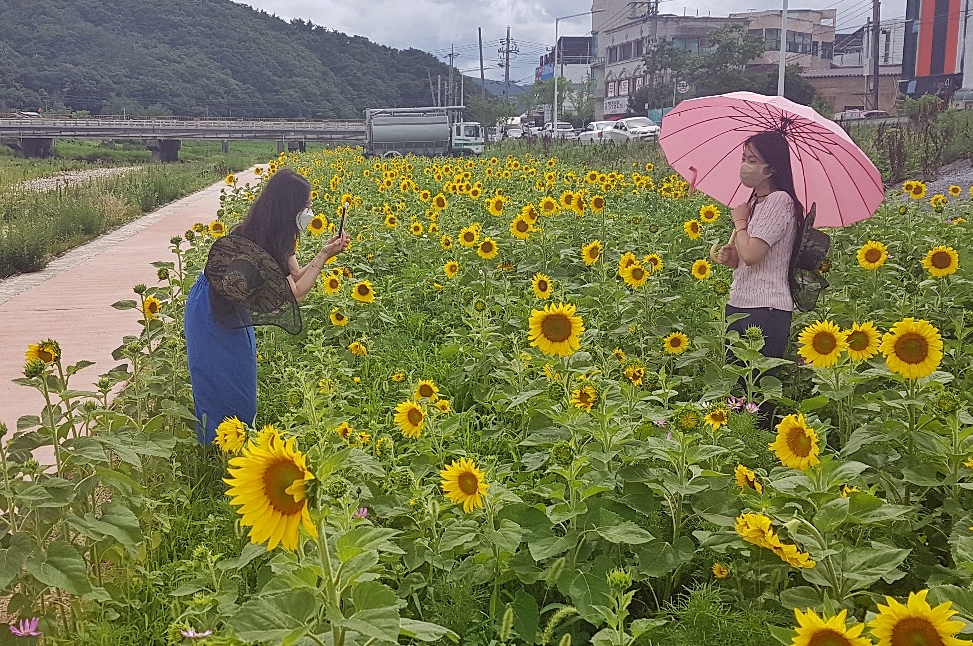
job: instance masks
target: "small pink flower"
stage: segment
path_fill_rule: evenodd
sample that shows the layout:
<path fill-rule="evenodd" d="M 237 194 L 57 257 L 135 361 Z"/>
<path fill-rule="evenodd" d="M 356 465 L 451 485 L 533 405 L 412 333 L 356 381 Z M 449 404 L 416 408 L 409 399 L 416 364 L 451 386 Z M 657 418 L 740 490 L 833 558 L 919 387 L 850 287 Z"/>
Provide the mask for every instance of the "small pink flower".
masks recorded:
<path fill-rule="evenodd" d="M 363 519 L 368 517 L 368 509 L 364 507 L 360 507 L 353 515 L 353 519 Z"/>
<path fill-rule="evenodd" d="M 743 406 L 745 402 L 745 398 L 737 398 L 731 395 L 727 400 L 727 404 L 731 409 L 735 411 L 739 411 Z"/>
<path fill-rule="evenodd" d="M 209 636 L 213 634 L 213 630 L 209 630 L 198 632 L 191 628 L 187 630 L 180 630 L 183 637 L 188 639 L 195 640 L 201 639 Z"/>
<path fill-rule="evenodd" d="M 29 620 L 23 619 L 9 626 L 10 632 L 16 636 L 21 637 L 33 637 L 42 636 L 41 632 L 37 630 L 39 618 L 35 617 Z"/>
<path fill-rule="evenodd" d="M 663 419 L 659 419 L 661 420 L 656 420 L 653 422 L 657 427 L 661 428 L 665 428 L 667 425 L 667 420 Z"/>
<path fill-rule="evenodd" d="M 759 405 L 754 402 L 750 402 L 745 405 L 746 411 L 752 414 L 756 414 L 759 410 Z"/>

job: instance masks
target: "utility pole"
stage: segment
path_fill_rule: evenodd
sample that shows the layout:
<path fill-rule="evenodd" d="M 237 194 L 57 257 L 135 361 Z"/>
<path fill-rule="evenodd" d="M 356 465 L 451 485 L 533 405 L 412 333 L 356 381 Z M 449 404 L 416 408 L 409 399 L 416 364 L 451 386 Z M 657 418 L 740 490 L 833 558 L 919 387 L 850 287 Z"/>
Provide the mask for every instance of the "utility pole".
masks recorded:
<path fill-rule="evenodd" d="M 436 96 L 435 91 L 431 77 L 431 72 L 427 68 L 427 75 L 428 77 L 431 96 L 431 100 L 434 105 L 436 104 Z"/>
<path fill-rule="evenodd" d="M 437 107 L 441 107 L 443 105 L 442 100 L 442 74 L 437 75 L 437 83 L 438 87 L 437 92 L 437 104 L 436 102 Z"/>
<path fill-rule="evenodd" d="M 453 88 L 453 71 L 455 54 L 453 45 L 451 43 L 451 51 L 449 55 L 450 64 L 447 88 L 447 100 L 446 104 L 449 105 L 455 103 Z"/>
<path fill-rule="evenodd" d="M 873 0 L 872 7 L 872 34 L 871 38 L 872 42 L 872 75 L 873 79 L 872 88 L 872 100 L 873 104 L 872 109 L 879 110 L 879 61 L 880 19 L 880 0 Z"/>
<path fill-rule="evenodd" d="M 506 40 L 505 45 L 502 51 L 504 55 L 504 66 L 505 70 L 504 87 L 504 91 L 503 93 L 505 105 L 509 105 L 509 74 L 510 52 L 510 28 L 508 25 L 506 33 Z"/>
<path fill-rule="evenodd" d="M 484 61 L 483 56 L 482 33 L 482 28 L 478 27 L 479 54 L 480 60 L 481 91 L 481 101 L 485 101 L 485 84 Z"/>

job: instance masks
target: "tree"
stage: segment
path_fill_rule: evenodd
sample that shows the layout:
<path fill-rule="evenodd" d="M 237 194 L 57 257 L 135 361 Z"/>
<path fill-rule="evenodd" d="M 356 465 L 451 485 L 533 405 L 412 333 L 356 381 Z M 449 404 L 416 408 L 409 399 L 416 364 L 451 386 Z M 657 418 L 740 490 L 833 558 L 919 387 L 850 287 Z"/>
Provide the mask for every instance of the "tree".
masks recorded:
<path fill-rule="evenodd" d="M 542 105 L 553 105 L 554 93 L 554 78 L 541 81 L 536 81 L 533 86 L 532 90 L 529 94 L 521 95 L 530 104 L 524 108 L 529 110 L 534 107 Z M 572 85 L 570 81 L 563 77 L 559 77 L 557 83 L 558 105 L 559 107 L 558 111 L 562 113 L 564 104 Z"/>
<path fill-rule="evenodd" d="M 811 105 L 816 96 L 816 90 L 801 74 L 801 68 L 796 65 L 786 65 L 785 71 L 784 96 L 794 102 L 803 105 Z M 756 78 L 753 91 L 769 95 L 776 95 L 778 84 L 778 72 L 775 68 L 772 72 L 765 73 L 762 78 Z"/>
<path fill-rule="evenodd" d="M 478 95 L 468 95 L 467 106 L 465 118 L 478 122 L 485 126 L 491 127 L 499 123 L 504 122 L 513 114 L 513 108 L 502 101 L 504 100 L 488 95 L 485 99 L 481 99 Z"/>
<path fill-rule="evenodd" d="M 565 114 L 565 117 L 571 121 L 577 126 L 582 126 L 593 118 L 594 112 L 594 98 L 592 78 L 589 72 L 581 82 L 577 84 L 572 84 L 567 93 L 567 98 L 570 102 L 572 106 L 571 110 Z"/>
<path fill-rule="evenodd" d="M 748 33 L 743 25 L 725 25 L 710 33 L 708 38 L 711 45 L 711 49 L 692 58 L 690 62 L 689 80 L 702 94 L 712 95 L 744 90 L 754 90 L 759 82 L 759 76 L 745 69 L 748 63 L 762 55 L 765 49 L 763 40 Z"/>
<path fill-rule="evenodd" d="M 670 82 L 674 76 L 684 76 L 690 68 L 692 53 L 676 47 L 669 41 L 662 40 L 648 44 L 643 60 L 647 78 L 643 93 L 639 98 L 639 102 L 635 104 L 639 111 L 644 111 L 644 107 L 647 103 L 650 108 L 660 108 L 667 105 L 667 98 L 671 96 L 671 86 Z M 631 97 L 628 106 L 633 107 Z"/>

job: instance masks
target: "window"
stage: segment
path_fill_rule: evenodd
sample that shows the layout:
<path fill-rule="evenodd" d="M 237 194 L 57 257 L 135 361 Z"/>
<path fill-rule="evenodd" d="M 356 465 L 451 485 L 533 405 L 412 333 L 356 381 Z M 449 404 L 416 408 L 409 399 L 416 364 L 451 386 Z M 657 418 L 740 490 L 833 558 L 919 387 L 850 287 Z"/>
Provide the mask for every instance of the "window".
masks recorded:
<path fill-rule="evenodd" d="M 700 39 L 697 37 L 673 37 L 671 43 L 675 48 L 687 51 L 693 54 L 698 54 L 700 47 Z"/>
<path fill-rule="evenodd" d="M 633 56 L 633 44 L 630 40 L 630 42 L 623 43 L 620 47 L 619 60 L 630 60 Z"/>
<path fill-rule="evenodd" d="M 616 83 L 614 81 L 606 83 L 606 96 L 610 98 L 616 96 Z"/>
<path fill-rule="evenodd" d="M 642 89 L 644 85 L 644 77 L 638 77 L 635 81 L 635 90 L 636 92 Z"/>
<path fill-rule="evenodd" d="M 764 39 L 763 29 L 748 29 L 748 34 L 756 37 L 763 41 L 763 37 Z"/>
<path fill-rule="evenodd" d="M 814 56 L 818 56 L 819 54 L 819 42 L 815 41 L 813 43 L 812 41 L 811 51 L 811 55 Z"/>
<path fill-rule="evenodd" d="M 618 61 L 618 47 L 613 46 L 607 49 L 607 63 L 614 63 Z"/>
<path fill-rule="evenodd" d="M 473 125 L 465 125 L 464 128 L 464 133 L 466 137 L 470 137 L 475 138 L 480 137 L 480 127 Z"/>
<path fill-rule="evenodd" d="M 787 30 L 787 52 L 802 54 L 811 54 L 812 34 Z"/>
<path fill-rule="evenodd" d="M 628 96 L 629 92 L 629 80 L 625 79 L 618 82 L 619 87 L 618 88 L 618 96 Z"/>
<path fill-rule="evenodd" d="M 778 51 L 780 48 L 780 29 L 764 29 L 764 35 L 765 51 Z"/>
<path fill-rule="evenodd" d="M 820 55 L 822 59 L 833 59 L 833 52 L 834 44 L 833 42 L 823 41 L 820 47 Z"/>
<path fill-rule="evenodd" d="M 633 55 L 635 58 L 639 58 L 643 57 L 644 53 L 644 42 L 643 38 L 638 40 L 634 41 L 634 48 Z"/>

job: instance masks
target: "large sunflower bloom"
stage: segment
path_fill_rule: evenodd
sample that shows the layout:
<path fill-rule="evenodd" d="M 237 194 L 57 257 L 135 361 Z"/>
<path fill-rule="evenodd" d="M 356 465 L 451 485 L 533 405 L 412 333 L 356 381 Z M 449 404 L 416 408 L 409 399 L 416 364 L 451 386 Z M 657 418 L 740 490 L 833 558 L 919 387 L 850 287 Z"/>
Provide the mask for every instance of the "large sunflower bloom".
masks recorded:
<path fill-rule="evenodd" d="M 349 320 L 347 316 L 342 313 L 335 307 L 330 314 L 329 318 L 332 324 L 338 327 L 342 327 L 348 324 Z"/>
<path fill-rule="evenodd" d="M 795 616 L 799 626 L 795 628 L 796 635 L 793 640 L 792 646 L 872 646 L 871 639 L 860 637 L 865 626 L 861 624 L 853 625 L 850 629 L 846 625 L 845 620 L 847 611 L 843 609 L 839 614 L 826 620 L 815 613 L 813 609 L 809 609 L 804 613 L 795 607 Z"/>
<path fill-rule="evenodd" d="M 699 211 L 700 219 L 702 222 L 707 224 L 715 222 L 720 217 L 720 211 L 718 207 L 712 204 L 702 206 Z"/>
<path fill-rule="evenodd" d="M 528 238 L 533 227 L 531 221 L 527 216 L 520 214 L 511 221 L 509 229 L 512 236 L 521 240 L 525 240 Z"/>
<path fill-rule="evenodd" d="M 374 302 L 374 291 L 369 280 L 364 280 L 355 285 L 352 291 L 352 298 L 357 301 L 363 303 L 370 303 Z"/>
<path fill-rule="evenodd" d="M 711 274 L 711 265 L 704 259 L 700 259 L 695 261 L 692 267 L 692 275 L 699 280 L 707 279 Z"/>
<path fill-rule="evenodd" d="M 496 196 L 486 201 L 485 205 L 490 214 L 494 216 L 499 216 L 503 213 L 505 202 L 502 196 Z"/>
<path fill-rule="evenodd" d="M 469 248 L 473 247 L 476 243 L 479 237 L 479 232 L 476 227 L 472 226 L 463 227 L 457 239 L 462 246 Z"/>
<path fill-rule="evenodd" d="M 483 472 L 478 469 L 472 459 L 461 458 L 439 472 L 442 479 L 441 488 L 447 499 L 457 504 L 462 504 L 465 513 L 470 513 L 475 509 L 483 506 L 483 498 L 486 494 L 489 486 L 485 481 Z"/>
<path fill-rule="evenodd" d="M 445 274 L 448 278 L 453 278 L 457 276 L 460 270 L 458 262 L 454 260 L 450 260 L 445 263 L 443 270 Z"/>
<path fill-rule="evenodd" d="M 312 235 L 317 236 L 321 235 L 327 228 L 327 221 L 320 215 L 315 215 L 309 223 L 308 228 L 312 234 Z"/>
<path fill-rule="evenodd" d="M 762 493 L 763 487 L 758 480 L 754 471 L 739 463 L 734 470 L 734 478 L 737 485 L 744 489 L 750 488 L 754 490 L 758 493 Z"/>
<path fill-rule="evenodd" d="M 689 346 L 689 339 L 687 335 L 681 332 L 676 331 L 669 334 L 663 341 L 663 348 L 666 353 L 672 355 L 678 355 L 683 353 Z"/>
<path fill-rule="evenodd" d="M 909 196 L 916 200 L 919 200 L 925 197 L 927 190 L 927 188 L 925 184 L 919 181 L 914 181 L 909 192 Z"/>
<path fill-rule="evenodd" d="M 598 396 L 596 389 L 590 385 L 586 385 L 572 392 L 571 403 L 574 406 L 590 413 L 593 406 L 596 403 Z"/>
<path fill-rule="evenodd" d="M 964 628 L 964 622 L 949 619 L 956 613 L 949 600 L 933 608 L 926 600 L 928 590 L 910 593 L 906 604 L 902 604 L 891 597 L 886 596 L 887 605 L 877 604 L 878 614 L 868 625 L 873 635 L 878 638 L 878 646 L 910 646 L 914 645 L 945 646 L 970 646 L 973 642 L 954 637 L 955 634 Z"/>
<path fill-rule="evenodd" d="M 341 285 L 340 279 L 334 275 L 329 275 L 324 277 L 322 282 L 324 291 L 329 295 L 333 295 L 340 291 Z"/>
<path fill-rule="evenodd" d="M 845 331 L 847 345 L 846 350 L 850 358 L 854 361 L 865 361 L 878 354 L 880 343 L 880 336 L 879 332 L 872 322 L 866 322 L 864 323 L 854 323 L 850 330 Z"/>
<path fill-rule="evenodd" d="M 477 251 L 477 255 L 482 258 L 487 260 L 495 258 L 498 253 L 498 248 L 496 243 L 491 237 L 486 237 L 481 242 Z"/>
<path fill-rule="evenodd" d="M 156 319 L 161 309 L 161 304 L 159 300 L 153 296 L 146 296 L 144 301 L 143 312 L 145 319 L 149 320 Z"/>
<path fill-rule="evenodd" d="M 601 213 L 604 209 L 606 205 L 606 201 L 604 197 L 600 195 L 596 195 L 591 198 L 590 205 L 593 212 L 597 213 Z"/>
<path fill-rule="evenodd" d="M 445 196 L 441 192 L 432 199 L 432 204 L 435 208 L 439 210 L 445 210 L 448 206 L 448 202 Z"/>
<path fill-rule="evenodd" d="M 642 262 L 643 265 L 650 269 L 653 273 L 662 269 L 663 265 L 663 262 L 659 254 L 652 253 L 643 257 Z"/>
<path fill-rule="evenodd" d="M 582 246 L 582 255 L 585 265 L 594 265 L 600 258 L 602 251 L 602 245 L 600 240 L 596 239 L 591 242 Z"/>
<path fill-rule="evenodd" d="M 580 337 L 584 329 L 581 317 L 575 315 L 576 308 L 573 304 L 548 304 L 543 310 L 533 310 L 529 319 L 529 334 L 530 345 L 536 347 L 545 354 L 551 356 L 569 356 L 580 348 Z"/>
<path fill-rule="evenodd" d="M 546 275 L 542 273 L 536 273 L 532 280 L 532 288 L 535 295 L 538 299 L 548 299 L 552 294 L 553 288 L 550 278 Z"/>
<path fill-rule="evenodd" d="M 437 397 L 439 390 L 438 388 L 432 380 L 419 380 L 414 395 L 415 400 L 424 399 L 434 401 Z"/>
<path fill-rule="evenodd" d="M 707 413 L 704 419 L 705 423 L 709 425 L 714 432 L 727 424 L 728 418 L 728 412 L 726 408 L 720 406 Z"/>
<path fill-rule="evenodd" d="M 932 276 L 941 278 L 953 274 L 958 270 L 959 256 L 955 249 L 951 247 L 940 245 L 930 250 L 922 261 L 923 267 L 927 269 Z"/>
<path fill-rule="evenodd" d="M 702 230 L 700 222 L 695 219 L 691 219 L 684 223 L 683 227 L 686 234 L 690 240 L 695 240 L 700 237 Z"/>
<path fill-rule="evenodd" d="M 772 527 L 771 520 L 768 516 L 758 513 L 744 513 L 736 518 L 734 529 L 743 540 L 761 547 L 771 549 L 780 543 Z"/>
<path fill-rule="evenodd" d="M 48 339 L 36 344 L 29 344 L 25 356 L 26 361 L 34 360 L 38 360 L 48 364 L 56 362 L 60 357 L 60 346 L 56 341 Z"/>
<path fill-rule="evenodd" d="M 646 283 L 649 272 L 639 262 L 634 262 L 621 271 L 624 282 L 634 289 L 637 289 Z"/>
<path fill-rule="evenodd" d="M 812 466 L 816 466 L 820 461 L 818 457 L 820 450 L 817 433 L 805 423 L 803 414 L 791 414 L 784 418 L 777 426 L 777 437 L 775 441 L 767 446 L 781 461 L 783 465 L 803 471 Z"/>
<path fill-rule="evenodd" d="M 573 206 L 576 195 L 573 191 L 567 190 L 562 193 L 560 197 L 560 206 L 564 208 L 572 208 Z"/>
<path fill-rule="evenodd" d="M 880 242 L 870 240 L 858 250 L 857 255 L 858 262 L 861 267 L 868 270 L 875 270 L 884 265 L 888 257 L 887 246 Z"/>
<path fill-rule="evenodd" d="M 315 477 L 307 467 L 305 455 L 295 448 L 296 438 L 285 440 L 274 427 L 265 427 L 256 441 L 247 442 L 242 456 L 230 459 L 228 477 L 223 480 L 230 487 L 227 491 L 231 505 L 238 506 L 237 512 L 242 516 L 241 525 L 252 528 L 249 533 L 251 543 L 257 544 L 267 542 L 268 551 L 273 550 L 278 544 L 290 551 L 297 550 L 300 524 L 313 537 L 317 537 L 317 531 L 310 517 L 306 495 L 306 483 Z"/>
<path fill-rule="evenodd" d="M 556 214 L 559 210 L 559 206 L 556 200 L 549 196 L 546 196 L 540 200 L 539 206 L 541 213 L 546 216 L 551 216 Z"/>
<path fill-rule="evenodd" d="M 938 368 L 943 356 L 943 343 L 938 330 L 925 320 L 915 320 L 910 317 L 894 324 L 889 332 L 884 335 L 879 350 L 885 355 L 888 369 L 906 378 L 916 379 L 928 376 Z"/>
<path fill-rule="evenodd" d="M 400 403 L 396 406 L 394 420 L 402 432 L 404 436 L 414 439 L 420 437 L 425 423 L 425 414 L 422 409 L 414 401 L 405 401 Z"/>
<path fill-rule="evenodd" d="M 816 368 L 826 368 L 835 364 L 838 360 L 842 351 L 847 347 L 846 335 L 837 325 L 830 321 L 818 321 L 802 330 L 798 338 L 800 345 L 797 353 Z"/>

